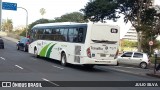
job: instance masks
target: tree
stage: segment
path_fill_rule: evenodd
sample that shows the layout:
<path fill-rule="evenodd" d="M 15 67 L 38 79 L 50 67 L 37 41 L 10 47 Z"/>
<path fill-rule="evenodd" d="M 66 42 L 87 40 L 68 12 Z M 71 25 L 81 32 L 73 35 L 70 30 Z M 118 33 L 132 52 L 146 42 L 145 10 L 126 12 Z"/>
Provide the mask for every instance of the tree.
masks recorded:
<path fill-rule="evenodd" d="M 29 34 L 30 31 L 33 27 L 34 26 L 38 24 L 47 23 L 51 22 L 47 19 L 40 19 L 38 20 L 37 20 L 29 25 L 28 28 L 28 30 L 27 30 Z M 20 34 L 23 35 L 24 34 L 26 30 L 25 30 Z"/>
<path fill-rule="evenodd" d="M 51 21 L 54 22 L 77 22 L 82 23 L 87 21 L 85 20 L 84 19 L 84 15 L 82 13 L 78 12 L 73 12 L 71 13 L 62 15 L 61 17 L 56 17 L 55 20 Z"/>
<path fill-rule="evenodd" d="M 132 25 L 133 26 L 134 26 L 137 32 L 138 36 L 138 51 L 141 51 L 141 33 L 142 35 L 144 31 L 145 32 L 144 28 L 147 28 L 147 32 L 148 30 L 152 31 L 153 29 L 152 27 L 155 21 L 154 17 L 156 14 L 156 10 L 152 7 L 152 0 L 94 0 L 93 2 L 89 2 L 82 11 L 85 13 L 85 17 L 91 20 L 92 21 L 99 21 L 101 20 L 103 22 L 102 20 L 107 19 L 113 20 L 115 21 L 120 17 L 119 14 L 123 14 L 125 16 L 124 18 L 124 22 L 128 23 L 126 22 L 130 21 Z"/>
<path fill-rule="evenodd" d="M 80 10 L 84 12 L 84 15 L 85 19 L 90 19 L 90 20 L 95 22 L 97 21 L 101 21 L 102 23 L 104 19 L 107 19 L 116 21 L 117 17 L 118 18 L 120 17 L 116 15 L 116 10 L 118 6 L 119 5 L 112 0 L 96 0 L 88 2 L 84 9 L 82 9 Z"/>
<path fill-rule="evenodd" d="M 2 30 L 9 32 L 11 32 L 13 29 L 13 24 L 12 19 L 7 19 L 3 21 L 2 24 Z"/>
<path fill-rule="evenodd" d="M 40 13 L 42 17 L 43 19 L 43 17 L 46 12 L 47 11 L 43 8 L 41 8 L 40 11 Z"/>
<path fill-rule="evenodd" d="M 156 5 L 155 8 L 157 10 L 157 14 L 156 19 L 155 27 L 154 27 L 156 31 L 158 31 L 159 34 L 160 32 L 160 6 L 158 5 Z"/>

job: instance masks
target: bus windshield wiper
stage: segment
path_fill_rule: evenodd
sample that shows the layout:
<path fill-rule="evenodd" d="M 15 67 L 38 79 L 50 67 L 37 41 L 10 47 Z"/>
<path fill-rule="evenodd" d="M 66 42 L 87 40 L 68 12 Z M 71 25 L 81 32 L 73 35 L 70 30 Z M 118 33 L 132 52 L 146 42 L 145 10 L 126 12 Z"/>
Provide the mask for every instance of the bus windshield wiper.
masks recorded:
<path fill-rule="evenodd" d="M 113 41 L 105 40 L 92 40 L 93 42 L 98 43 L 102 43 L 113 44 L 117 43 L 117 41 Z"/>

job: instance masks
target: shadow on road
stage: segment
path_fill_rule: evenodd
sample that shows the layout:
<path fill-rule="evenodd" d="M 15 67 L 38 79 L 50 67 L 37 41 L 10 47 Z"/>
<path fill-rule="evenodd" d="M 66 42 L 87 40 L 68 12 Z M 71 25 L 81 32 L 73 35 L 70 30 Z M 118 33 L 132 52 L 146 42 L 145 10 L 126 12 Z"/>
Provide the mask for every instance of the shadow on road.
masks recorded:
<path fill-rule="evenodd" d="M 82 65 L 79 65 L 67 64 L 66 68 L 67 66 L 67 68 L 76 69 L 81 71 L 92 72 L 105 72 L 106 74 L 106 71 L 104 70 L 99 69 L 94 67 L 95 68 L 87 68 Z M 44 61 L 47 62 L 57 64 L 58 66 L 61 65 L 61 62 L 57 60 L 51 59 L 49 58 L 39 57 L 39 59 Z M 37 58 L 33 56 L 31 56 L 34 58 Z M 63 65 L 63 67 L 64 67 L 64 66 Z"/>

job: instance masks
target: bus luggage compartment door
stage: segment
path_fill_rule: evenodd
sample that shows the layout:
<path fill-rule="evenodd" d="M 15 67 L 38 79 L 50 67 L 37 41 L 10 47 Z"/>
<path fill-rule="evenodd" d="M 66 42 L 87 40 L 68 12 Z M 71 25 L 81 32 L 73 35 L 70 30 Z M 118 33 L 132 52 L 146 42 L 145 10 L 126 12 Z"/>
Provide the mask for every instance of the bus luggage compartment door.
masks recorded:
<path fill-rule="evenodd" d="M 74 62 L 79 63 L 80 63 L 80 59 L 81 51 L 81 46 L 75 46 L 75 51 L 74 55 L 75 53 Z"/>

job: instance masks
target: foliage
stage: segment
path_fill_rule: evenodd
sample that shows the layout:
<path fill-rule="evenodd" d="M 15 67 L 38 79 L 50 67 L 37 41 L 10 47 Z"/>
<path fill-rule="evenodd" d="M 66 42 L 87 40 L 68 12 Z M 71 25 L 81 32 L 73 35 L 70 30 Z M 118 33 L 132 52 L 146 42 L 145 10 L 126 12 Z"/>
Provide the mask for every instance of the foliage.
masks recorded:
<path fill-rule="evenodd" d="M 71 13 L 62 15 L 61 17 L 56 17 L 55 20 L 50 21 L 53 22 L 77 22 L 82 23 L 87 21 L 85 20 L 84 19 L 84 15 L 82 13 L 78 12 L 73 12 Z"/>
<path fill-rule="evenodd" d="M 86 22 L 86 20 L 84 20 L 83 14 L 78 12 L 72 12 L 74 13 L 65 14 L 60 17 L 55 18 L 54 20 L 42 19 L 37 20 L 29 25 L 28 30 L 29 32 L 32 28 L 32 27 L 38 24 L 47 23 L 61 22 L 78 22 L 83 23 L 81 22 Z M 24 30 L 23 34 L 25 32 Z"/>
<path fill-rule="evenodd" d="M 41 16 L 43 17 L 43 16 L 46 12 L 47 11 L 43 8 L 41 8 L 40 11 Z"/>
<path fill-rule="evenodd" d="M 123 14 L 125 16 L 123 21 L 127 23 L 129 20 L 134 28 L 135 27 L 136 30 L 138 35 L 138 50 L 141 51 L 141 41 L 140 43 L 141 36 L 141 32 L 144 33 L 146 32 L 150 34 L 150 32 L 155 33 L 158 31 L 154 30 L 153 32 L 153 27 L 155 27 L 156 23 L 155 17 L 157 14 L 155 8 L 152 7 L 152 0 L 94 0 L 93 2 L 89 2 L 82 11 L 84 12 L 86 18 L 90 19 L 92 21 L 101 21 L 105 19 L 105 18 L 110 19 L 116 21 L 118 17 L 119 19 L 119 14 Z M 147 29 L 144 29 L 145 28 Z"/>
<path fill-rule="evenodd" d="M 12 19 L 5 19 L 7 20 L 3 20 L 2 25 L 2 30 L 4 31 L 11 32 L 13 29 L 13 24 Z"/>
<path fill-rule="evenodd" d="M 27 29 L 28 33 L 29 33 L 29 32 L 32 28 L 34 26 L 38 24 L 47 23 L 51 22 L 47 19 L 40 19 L 38 20 L 37 20 L 29 25 L 28 27 L 28 31 Z M 24 32 L 26 31 L 22 32 L 22 33 L 26 33 Z"/>
<path fill-rule="evenodd" d="M 121 45 L 123 47 L 136 47 L 137 46 L 137 42 L 133 41 L 126 40 L 122 40 Z"/>
<path fill-rule="evenodd" d="M 85 19 L 91 19 L 89 20 L 96 22 L 94 21 L 99 21 L 103 22 L 104 19 L 107 19 L 116 21 L 117 17 L 118 18 L 120 17 L 116 15 L 116 10 L 118 6 L 118 4 L 113 1 L 115 0 L 95 0 L 92 2 L 88 2 L 84 9 L 81 9 L 81 11 L 83 11 L 85 15 Z"/>
<path fill-rule="evenodd" d="M 23 36 L 25 37 L 26 35 L 26 30 L 24 30 L 18 35 Z"/>

